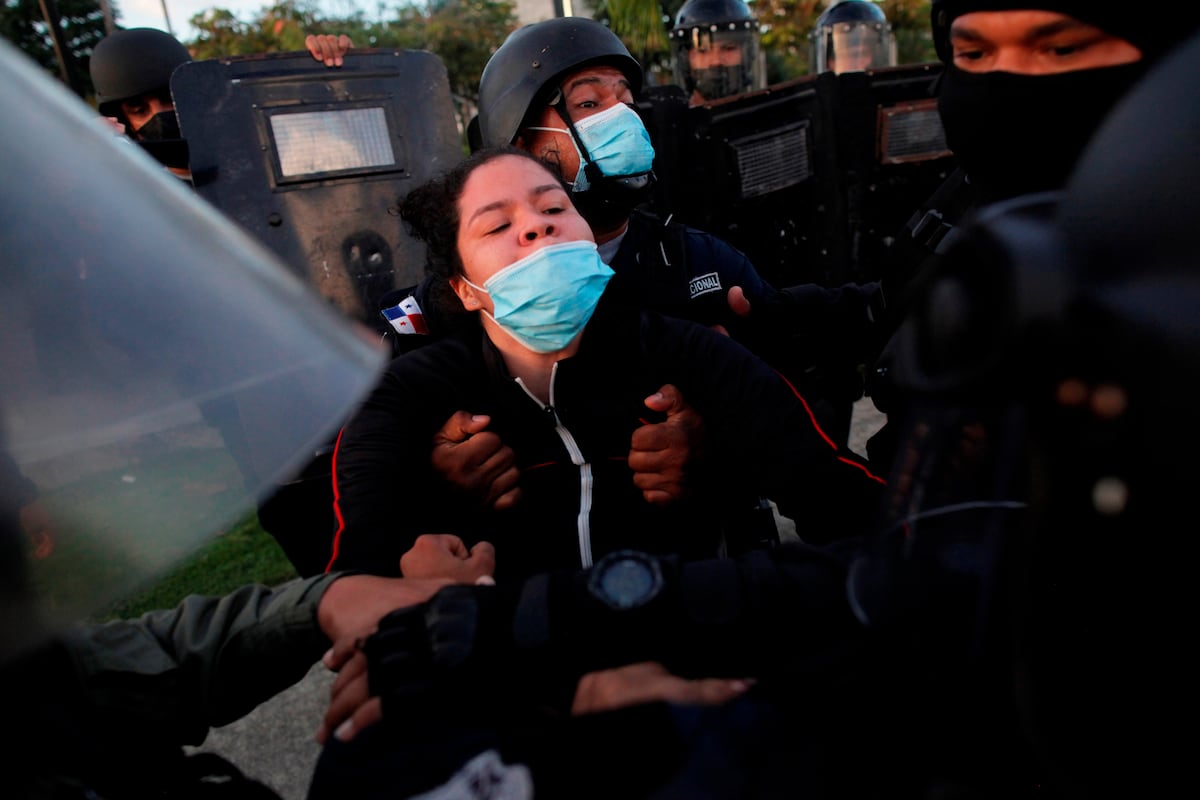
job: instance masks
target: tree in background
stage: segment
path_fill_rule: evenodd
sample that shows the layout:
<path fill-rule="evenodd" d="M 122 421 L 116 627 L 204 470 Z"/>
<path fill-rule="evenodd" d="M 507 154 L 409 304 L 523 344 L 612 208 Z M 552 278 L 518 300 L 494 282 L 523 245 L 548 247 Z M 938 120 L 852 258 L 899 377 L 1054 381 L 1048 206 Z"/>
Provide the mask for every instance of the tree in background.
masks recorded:
<path fill-rule="evenodd" d="M 897 44 L 898 64 L 912 64 L 938 61 L 933 42 L 930 25 L 930 0 L 884 0 L 879 4 L 892 24 Z"/>
<path fill-rule="evenodd" d="M 470 118 L 476 113 L 480 78 L 484 67 L 494 52 L 517 26 L 514 3 L 508 0 L 432 0 L 426 6 L 412 5 L 400 8 L 399 20 L 387 29 L 396 35 L 398 45 L 408 49 L 423 49 L 435 53 L 446 66 L 460 128 L 465 131 Z"/>
<path fill-rule="evenodd" d="M 608 24 L 643 67 L 648 83 L 661 83 L 669 81 L 672 76 L 669 32 L 675 15 L 685 0 L 667 0 L 661 3 L 657 0 L 600 0 L 595 5 L 595 18 Z"/>
<path fill-rule="evenodd" d="M 98 0 L 56 0 L 55 4 L 60 17 L 62 36 L 65 47 L 64 55 L 69 61 L 67 68 L 73 71 L 79 93 L 87 100 L 93 95 L 88 69 L 92 48 L 106 33 L 104 14 Z M 49 72 L 70 85 L 71 81 L 64 74 L 56 53 L 54 40 L 39 0 L 0 0 L 0 34 Z"/>
<path fill-rule="evenodd" d="M 324 19 L 316 3 L 303 0 L 284 0 L 271 6 L 265 6 L 249 21 L 240 20 L 227 10 L 215 7 L 191 18 L 190 23 L 199 33 L 193 42 L 185 42 L 195 59 L 202 60 L 227 56 L 261 53 L 301 51 L 305 49 L 305 37 L 311 33 L 350 33 L 353 39 L 353 33 L 336 27 L 337 21 Z"/>
<path fill-rule="evenodd" d="M 517 24 L 512 0 L 433 0 L 427 3 L 409 3 L 390 7 L 380 4 L 373 20 L 360 10 L 345 16 L 322 16 L 314 3 L 299 0 L 287 0 L 261 10 L 252 21 L 240 20 L 228 11 L 216 7 L 192 18 L 191 25 L 202 33 L 189 46 L 195 58 L 204 59 L 233 55 L 303 50 L 306 34 L 347 34 L 358 47 L 387 47 L 427 50 L 436 54 L 446 67 L 456 112 L 462 131 L 475 111 L 480 76 L 487 60 Z"/>

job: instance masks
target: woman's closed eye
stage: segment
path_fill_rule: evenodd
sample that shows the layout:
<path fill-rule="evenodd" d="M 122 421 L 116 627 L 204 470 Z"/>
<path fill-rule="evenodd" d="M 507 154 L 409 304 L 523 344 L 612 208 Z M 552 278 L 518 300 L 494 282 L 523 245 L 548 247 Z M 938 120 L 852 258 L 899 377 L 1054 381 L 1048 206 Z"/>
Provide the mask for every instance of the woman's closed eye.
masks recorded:
<path fill-rule="evenodd" d="M 511 221 L 506 215 L 494 214 L 479 219 L 476 229 L 480 231 L 483 236 L 491 236 L 502 232 L 508 229 L 511 225 Z"/>

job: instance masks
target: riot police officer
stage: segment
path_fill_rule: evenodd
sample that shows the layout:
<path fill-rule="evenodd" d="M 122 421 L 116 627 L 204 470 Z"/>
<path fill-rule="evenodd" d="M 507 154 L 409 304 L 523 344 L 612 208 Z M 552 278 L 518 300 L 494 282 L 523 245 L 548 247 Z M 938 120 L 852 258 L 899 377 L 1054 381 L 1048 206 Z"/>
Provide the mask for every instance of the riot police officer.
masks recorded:
<path fill-rule="evenodd" d="M 837 0 L 818 17 L 810 36 L 810 72 L 814 74 L 825 72 L 843 73 L 896 65 L 897 61 L 896 45 L 890 23 L 879 5 L 869 0 Z"/>
<path fill-rule="evenodd" d="M 938 108 L 948 144 L 960 166 L 909 220 L 895 247 L 896 269 L 920 273 L 930 269 L 953 241 L 961 224 L 983 207 L 1031 193 L 1061 189 L 1074 168 L 1084 147 L 1111 108 L 1159 59 L 1200 24 L 1200 17 L 1194 6 L 1180 7 L 1169 26 L 1085 0 L 932 0 L 931 20 L 934 43 L 945 70 L 938 84 Z M 868 378 L 868 392 L 879 410 L 892 415 L 904 401 L 890 381 L 893 348 L 889 346 Z M 892 463 L 897 433 L 889 422 L 868 443 L 868 455 L 880 471 Z"/>
<path fill-rule="evenodd" d="M 117 120 L 129 134 L 178 177 L 189 178 L 187 147 L 181 134 L 170 92 L 170 77 L 177 66 L 193 60 L 187 48 L 168 32 L 150 28 L 136 28 L 115 31 L 99 41 L 93 51 L 89 68 L 101 115 Z"/>
<path fill-rule="evenodd" d="M 176 68 L 193 59 L 186 47 L 168 32 L 150 28 L 120 29 L 104 37 L 94 47 L 89 66 L 100 114 L 111 119 L 178 178 L 191 180 L 187 144 L 181 133 L 170 88 L 170 78 Z M 315 59 L 330 67 L 340 66 L 344 53 L 353 46 L 347 35 L 322 35 L 306 36 L 306 47 Z"/>
<path fill-rule="evenodd" d="M 764 86 L 764 72 L 760 58 L 758 21 L 748 5 L 740 0 L 687 0 L 677 13 L 671 33 L 674 78 L 676 83 L 686 89 L 692 105 L 748 92 Z"/>

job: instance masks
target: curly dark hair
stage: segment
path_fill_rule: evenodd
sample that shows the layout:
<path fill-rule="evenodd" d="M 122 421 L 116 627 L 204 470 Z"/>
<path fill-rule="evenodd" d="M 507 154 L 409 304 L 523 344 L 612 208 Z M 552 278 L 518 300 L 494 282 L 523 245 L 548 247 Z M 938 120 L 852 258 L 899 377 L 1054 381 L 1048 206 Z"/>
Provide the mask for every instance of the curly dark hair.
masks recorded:
<path fill-rule="evenodd" d="M 454 276 L 463 274 L 463 266 L 457 247 L 457 238 L 460 222 L 457 203 L 468 179 L 475 170 L 499 157 L 508 155 L 526 158 L 540 165 L 557 180 L 562 180 L 553 168 L 528 152 L 512 146 L 482 148 L 459 162 L 446 172 L 411 190 L 400 202 L 400 214 L 413 236 L 427 245 L 425 272 L 432 278 L 430 294 L 439 311 L 449 315 L 467 315 L 449 283 Z"/>

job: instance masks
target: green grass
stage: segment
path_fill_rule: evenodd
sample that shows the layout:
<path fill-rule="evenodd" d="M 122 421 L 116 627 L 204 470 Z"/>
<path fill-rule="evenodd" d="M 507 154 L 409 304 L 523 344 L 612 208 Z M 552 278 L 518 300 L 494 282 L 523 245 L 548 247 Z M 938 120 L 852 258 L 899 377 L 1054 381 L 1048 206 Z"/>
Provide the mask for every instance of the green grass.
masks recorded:
<path fill-rule="evenodd" d="M 147 590 L 115 605 L 99 615 L 98 619 L 128 618 L 138 616 L 146 611 L 173 607 L 189 594 L 222 595 L 248 583 L 278 584 L 296 576 L 296 572 L 273 537 L 261 528 L 256 515 L 252 514 L 178 566 Z"/>

